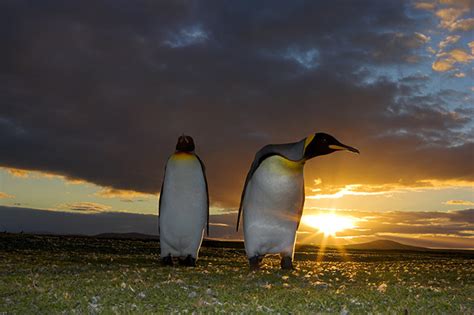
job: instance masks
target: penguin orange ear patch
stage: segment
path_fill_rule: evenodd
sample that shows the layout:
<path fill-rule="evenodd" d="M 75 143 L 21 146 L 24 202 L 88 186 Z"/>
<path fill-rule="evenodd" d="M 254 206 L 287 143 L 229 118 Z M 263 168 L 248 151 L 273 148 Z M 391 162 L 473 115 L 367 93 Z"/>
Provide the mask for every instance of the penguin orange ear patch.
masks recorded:
<path fill-rule="evenodd" d="M 346 150 L 348 149 L 341 146 L 337 145 L 330 144 L 332 145 L 329 145 L 329 148 L 335 150 Z"/>
<path fill-rule="evenodd" d="M 307 146 L 311 143 L 315 136 L 315 134 L 313 134 L 309 135 L 307 138 L 306 136 L 304 147 L 305 150 Z"/>

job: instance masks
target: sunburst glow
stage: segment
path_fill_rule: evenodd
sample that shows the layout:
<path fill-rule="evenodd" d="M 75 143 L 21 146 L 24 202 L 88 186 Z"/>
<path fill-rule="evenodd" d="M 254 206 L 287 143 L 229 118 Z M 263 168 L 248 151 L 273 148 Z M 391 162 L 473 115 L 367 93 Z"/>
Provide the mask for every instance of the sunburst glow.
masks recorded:
<path fill-rule="evenodd" d="M 337 232 L 338 232 L 355 227 L 356 219 L 348 216 L 340 216 L 331 213 L 331 214 L 308 215 L 303 217 L 303 222 L 307 225 L 319 230 L 327 236 L 335 236 Z"/>

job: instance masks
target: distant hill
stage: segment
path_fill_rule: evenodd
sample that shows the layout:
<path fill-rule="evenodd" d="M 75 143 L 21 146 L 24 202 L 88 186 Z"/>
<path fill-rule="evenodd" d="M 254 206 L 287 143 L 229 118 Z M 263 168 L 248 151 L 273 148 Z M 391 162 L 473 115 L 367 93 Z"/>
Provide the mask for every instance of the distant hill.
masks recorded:
<path fill-rule="evenodd" d="M 92 236 L 95 238 L 111 239 L 134 240 L 154 240 L 159 241 L 159 235 L 153 235 L 138 233 L 102 233 Z M 240 240 L 227 240 L 208 238 L 204 238 L 202 245 L 206 247 L 233 248 L 240 249 L 244 248 L 244 243 Z"/>
<path fill-rule="evenodd" d="M 389 240 L 376 240 L 371 242 L 345 245 L 342 246 L 348 250 L 399 250 L 422 251 L 431 250 L 427 248 L 412 246 Z M 159 236 L 139 233 L 104 233 L 93 236 L 96 238 L 137 240 L 159 240 Z M 208 238 L 204 238 L 202 246 L 206 247 L 210 247 L 233 248 L 240 249 L 244 248 L 244 242 L 237 240 L 225 240 Z M 308 246 L 318 248 L 318 246 L 301 244 L 297 244 L 297 250 Z M 328 248 L 332 248 L 334 246 L 328 246 Z"/>
<path fill-rule="evenodd" d="M 97 238 L 118 239 L 132 239 L 153 240 L 159 240 L 159 236 L 139 233 L 135 233 L 131 232 L 133 233 L 106 233 L 98 234 L 93 237 Z"/>
<path fill-rule="evenodd" d="M 347 245 L 343 246 L 347 249 L 362 250 L 403 250 L 420 251 L 424 251 L 429 250 L 428 248 L 412 246 L 404 244 L 389 240 L 376 240 L 371 242 Z"/>
<path fill-rule="evenodd" d="M 244 249 L 244 242 L 240 240 L 230 240 L 214 239 L 210 238 L 206 239 L 206 237 L 203 241 L 202 245 L 205 247 L 222 248 Z"/>

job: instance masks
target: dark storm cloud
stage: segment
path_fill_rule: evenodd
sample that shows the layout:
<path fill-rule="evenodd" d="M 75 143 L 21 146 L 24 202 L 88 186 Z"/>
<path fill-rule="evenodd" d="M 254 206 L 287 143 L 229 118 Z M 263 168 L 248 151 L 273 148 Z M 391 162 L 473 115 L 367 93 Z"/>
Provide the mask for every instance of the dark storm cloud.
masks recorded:
<path fill-rule="evenodd" d="M 448 108 L 448 101 L 437 95 L 418 93 L 426 82 L 375 77 L 371 70 L 375 66 L 400 65 L 419 50 L 426 38 L 416 33 L 416 26 L 425 22 L 408 13 L 408 3 L 397 1 L 314 1 L 272 2 L 112 1 L 69 2 L 59 1 L 8 1 L 0 3 L 0 33 L 2 44 L 0 55 L 0 165 L 57 173 L 107 186 L 153 193 L 159 191 L 163 167 L 167 157 L 173 150 L 177 137 L 184 132 L 194 136 L 198 152 L 207 165 L 212 202 L 236 207 L 245 174 L 256 150 L 266 143 L 296 141 L 316 130 L 324 130 L 361 149 L 363 153 L 358 160 L 342 156 L 312 164 L 308 174 L 329 181 L 362 182 L 412 181 L 429 178 L 473 180 L 472 156 L 473 140 L 462 131 L 473 115 L 461 106 L 457 109 Z M 335 170 L 344 169 L 344 176 L 338 179 L 333 176 Z"/>

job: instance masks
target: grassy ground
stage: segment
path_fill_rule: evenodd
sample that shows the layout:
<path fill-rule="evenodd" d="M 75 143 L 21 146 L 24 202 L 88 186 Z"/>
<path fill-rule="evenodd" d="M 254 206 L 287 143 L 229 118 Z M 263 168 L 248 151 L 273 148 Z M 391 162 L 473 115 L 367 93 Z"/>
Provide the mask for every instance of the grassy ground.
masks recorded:
<path fill-rule="evenodd" d="M 344 254 L 331 250 L 317 263 L 315 251 L 299 252 L 296 256 L 296 270 L 289 272 L 280 271 L 278 258 L 266 258 L 262 271 L 250 272 L 242 249 L 203 248 L 197 268 L 173 267 L 161 267 L 158 262 L 158 241 L 96 239 L 83 237 L 56 237 L 0 234 L 0 314 L 45 314 L 66 313 L 143 314 L 176 312 L 185 313 L 199 312 L 290 313 L 335 313 L 339 314 L 360 313 L 429 314 L 474 314 L 474 255 L 465 253 L 381 252 L 352 251 Z"/>

